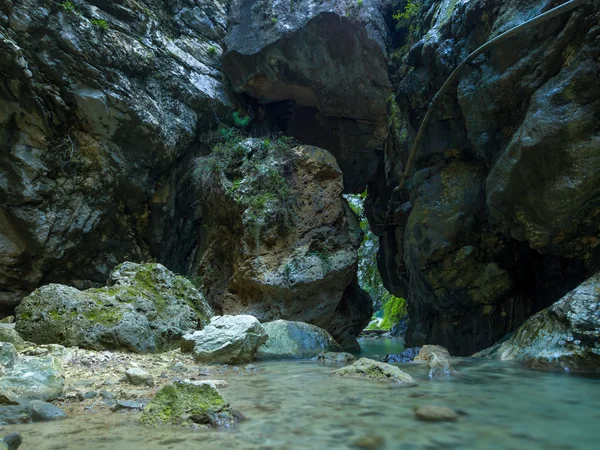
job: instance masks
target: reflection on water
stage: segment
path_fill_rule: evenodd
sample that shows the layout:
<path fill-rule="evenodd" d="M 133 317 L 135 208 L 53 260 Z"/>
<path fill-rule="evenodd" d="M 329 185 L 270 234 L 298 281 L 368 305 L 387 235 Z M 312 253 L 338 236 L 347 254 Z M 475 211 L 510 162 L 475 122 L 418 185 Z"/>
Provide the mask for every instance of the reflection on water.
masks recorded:
<path fill-rule="evenodd" d="M 394 354 L 401 353 L 404 349 L 404 341 L 400 338 L 376 339 L 362 338 L 358 340 L 362 350 L 356 356 L 369 358 L 378 360 L 382 360 L 386 354 Z"/>
<path fill-rule="evenodd" d="M 330 376 L 333 367 L 321 366 L 314 362 L 277 362 L 260 364 L 262 370 L 249 374 L 230 370 L 218 377 L 229 381 L 229 387 L 221 389 L 222 394 L 249 419 L 233 431 L 198 431 L 171 428 L 153 429 L 137 425 L 138 413 L 112 413 L 106 410 L 82 413 L 63 422 L 5 427 L 3 434 L 18 429 L 24 436 L 23 450 L 58 449 L 112 450 L 197 449 L 348 449 L 359 438 L 366 436 L 382 436 L 385 449 L 597 449 L 600 438 L 600 379 L 529 371 L 512 364 L 462 359 L 453 364 L 463 375 L 452 379 L 429 381 L 425 364 L 407 363 L 398 365 L 418 380 L 419 386 L 409 388 Z M 422 404 L 435 404 L 454 408 L 463 414 L 455 423 L 421 423 L 414 418 L 413 409 Z M 368 354 L 386 354 L 395 343 L 374 340 L 365 350 Z"/>

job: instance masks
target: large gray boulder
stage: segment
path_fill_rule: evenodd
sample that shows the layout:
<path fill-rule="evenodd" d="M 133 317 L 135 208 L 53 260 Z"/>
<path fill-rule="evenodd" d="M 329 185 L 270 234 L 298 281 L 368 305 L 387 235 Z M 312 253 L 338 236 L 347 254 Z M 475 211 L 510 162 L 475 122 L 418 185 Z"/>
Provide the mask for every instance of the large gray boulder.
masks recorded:
<path fill-rule="evenodd" d="M 0 394 L 6 398 L 49 401 L 61 396 L 64 388 L 64 377 L 60 360 L 52 356 L 22 356 L 16 353 L 13 345 L 9 343 L 0 343 L 0 363 L 4 369 L 0 379 Z"/>
<path fill-rule="evenodd" d="M 357 218 L 342 196 L 342 172 L 334 157 L 324 149 L 295 144 L 284 137 L 276 140 L 249 138 L 232 140 L 220 147 L 220 151 L 197 159 L 194 171 L 200 197 L 206 202 L 203 217 L 208 225 L 203 233 L 203 253 L 199 255 L 194 271 L 202 280 L 207 297 L 218 311 L 225 315 L 250 314 L 263 323 L 281 319 L 310 323 L 327 330 L 345 350 L 358 350 L 357 336 L 367 325 L 372 315 L 372 300 L 357 284 L 357 252 L 363 237 Z"/>
<path fill-rule="evenodd" d="M 237 316 L 217 316 L 212 318 L 210 323 L 202 330 L 183 336 L 181 344 L 182 351 L 191 351 L 198 362 L 221 364 L 238 364 L 251 362 L 260 346 L 265 343 L 268 337 L 263 327 L 255 317 L 248 315 L 239 315 Z"/>
<path fill-rule="evenodd" d="M 589 372 L 600 373 L 600 273 L 590 278 L 553 305 L 529 318 L 519 329 L 506 340 L 474 355 L 492 359 L 524 361 L 528 366 L 535 368 L 561 370 L 576 372 Z"/>
<path fill-rule="evenodd" d="M 258 350 L 255 358 L 264 360 L 271 359 L 308 359 L 316 357 L 325 352 L 340 352 L 340 346 L 327 331 L 313 325 L 300 322 L 281 320 L 278 320 L 262 324 L 269 337 L 265 343 Z"/>
<path fill-rule="evenodd" d="M 196 140 L 214 123 L 216 114 L 227 121 L 234 109 L 220 67 L 221 43 L 226 31 L 226 5 L 219 0 L 181 0 L 165 2 L 150 0 L 57 1 L 53 0 L 2 0 L 0 8 L 0 142 L 0 313 L 7 313 L 42 282 L 68 284 L 83 289 L 103 285 L 113 267 L 123 260 L 142 261 L 155 257 L 182 271 L 195 244 L 195 229 L 190 225 L 193 208 L 175 207 L 188 198 L 180 183 L 189 169 L 185 155 L 199 146 Z M 30 38 L 39 32 L 40 40 Z"/>
<path fill-rule="evenodd" d="M 177 347 L 180 338 L 187 331 L 205 325 L 212 313 L 204 298 L 187 279 L 175 275 L 160 264 L 146 264 L 124 263 L 115 268 L 110 277 L 108 287 L 80 291 L 76 288 L 53 284 L 42 287 L 24 299 L 17 309 L 17 329 L 24 338 L 38 344 L 56 343 L 67 346 L 77 346 L 96 350 L 109 349 L 122 349 L 140 353 L 162 351 Z"/>

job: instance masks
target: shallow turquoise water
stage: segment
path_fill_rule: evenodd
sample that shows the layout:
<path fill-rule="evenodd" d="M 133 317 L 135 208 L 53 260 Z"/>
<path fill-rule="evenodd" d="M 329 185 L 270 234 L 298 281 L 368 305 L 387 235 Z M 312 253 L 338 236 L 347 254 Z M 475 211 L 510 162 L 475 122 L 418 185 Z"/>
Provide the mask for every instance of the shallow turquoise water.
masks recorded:
<path fill-rule="evenodd" d="M 232 431 L 172 429 L 152 429 L 137 424 L 138 413 L 113 413 L 107 410 L 85 413 L 62 422 L 5 427 L 3 434 L 18 429 L 24 436 L 23 450 L 56 449 L 116 450 L 161 449 L 349 449 L 358 438 L 378 435 L 383 441 L 382 449 L 600 449 L 600 379 L 578 377 L 573 375 L 530 371 L 512 364 L 458 358 L 454 363 L 462 376 L 441 380 L 428 380 L 426 364 L 408 363 L 398 365 L 418 380 L 417 387 L 401 387 L 367 381 L 344 379 L 330 376 L 334 368 L 311 362 L 276 362 L 260 364 L 261 370 L 250 374 L 230 368 L 220 375 L 211 378 L 228 380 L 229 386 L 220 390 L 236 409 L 244 413 L 248 419 Z M 413 408 L 426 404 L 443 405 L 459 410 L 462 414 L 457 422 L 436 424 L 419 422 L 414 417 Z M 387 353 L 391 342 L 375 341 L 365 351 Z"/>

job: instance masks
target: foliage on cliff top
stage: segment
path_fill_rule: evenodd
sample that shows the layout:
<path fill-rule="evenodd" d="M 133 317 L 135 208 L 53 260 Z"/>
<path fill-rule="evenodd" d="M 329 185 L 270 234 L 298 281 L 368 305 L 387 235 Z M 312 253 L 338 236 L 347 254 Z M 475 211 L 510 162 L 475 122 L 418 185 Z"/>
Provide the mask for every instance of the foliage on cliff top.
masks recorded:
<path fill-rule="evenodd" d="M 283 136 L 262 139 L 246 137 L 238 132 L 233 132 L 214 146 L 211 153 L 196 160 L 193 176 L 200 187 L 200 195 L 206 203 L 218 202 L 225 196 L 244 209 L 242 218 L 243 224 L 252 230 L 258 247 L 261 231 L 275 225 L 285 229 L 290 223 L 291 196 L 288 182 L 285 176 L 292 158 L 293 139 Z"/>

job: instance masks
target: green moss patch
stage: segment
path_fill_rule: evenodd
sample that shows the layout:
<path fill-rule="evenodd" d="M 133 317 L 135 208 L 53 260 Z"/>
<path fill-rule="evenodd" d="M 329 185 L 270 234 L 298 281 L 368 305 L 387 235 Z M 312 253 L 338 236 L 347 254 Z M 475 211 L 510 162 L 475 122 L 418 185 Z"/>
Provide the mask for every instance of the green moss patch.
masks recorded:
<path fill-rule="evenodd" d="M 167 425 L 182 426 L 189 426 L 195 424 L 203 424 L 213 426 L 226 426 L 233 423 L 234 419 L 228 405 L 216 389 L 208 385 L 195 385 L 187 383 L 173 383 L 162 388 L 145 408 L 140 421 L 145 424 L 153 426 Z"/>

